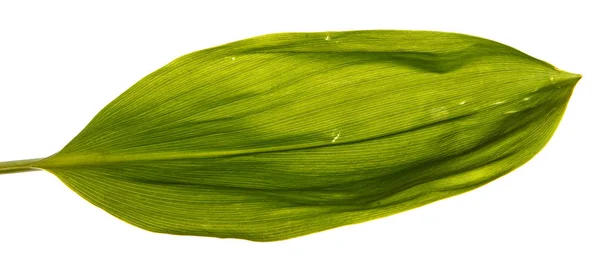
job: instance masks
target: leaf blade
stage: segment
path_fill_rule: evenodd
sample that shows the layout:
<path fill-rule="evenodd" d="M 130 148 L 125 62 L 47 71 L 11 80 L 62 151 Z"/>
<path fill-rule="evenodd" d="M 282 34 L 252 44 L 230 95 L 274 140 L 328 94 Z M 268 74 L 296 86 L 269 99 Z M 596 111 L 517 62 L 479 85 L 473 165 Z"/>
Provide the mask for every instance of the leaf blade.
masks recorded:
<path fill-rule="evenodd" d="M 81 133 L 59 153 L 36 164 L 53 173 L 84 198 L 123 220 L 151 231 L 267 241 L 284 239 L 393 214 L 475 188 L 509 172 L 527 161 L 542 148 L 556 128 L 578 76 L 566 73 L 509 47 L 488 40 L 452 33 L 397 31 L 360 31 L 331 33 L 274 34 L 241 41 L 183 56 L 143 79 L 101 111 Z M 216 208 L 206 201 L 220 202 Z"/>

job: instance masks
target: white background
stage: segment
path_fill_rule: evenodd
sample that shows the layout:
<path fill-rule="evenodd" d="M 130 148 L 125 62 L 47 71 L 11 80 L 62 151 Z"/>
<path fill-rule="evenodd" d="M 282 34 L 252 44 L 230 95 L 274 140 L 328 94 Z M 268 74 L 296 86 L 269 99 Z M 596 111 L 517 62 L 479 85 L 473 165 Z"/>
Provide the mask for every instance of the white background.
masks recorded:
<path fill-rule="evenodd" d="M 260 1 L 173 1 L 155 2 L 98 1 L 94 4 L 85 4 L 80 1 L 1 1 L 0 6 L 0 161 L 44 157 L 60 150 L 105 105 L 142 77 L 182 54 L 257 35 L 278 32 L 355 30 L 360 29 L 417 29 L 459 32 L 480 36 L 507 44 L 568 71 L 583 74 L 559 129 L 545 149 L 531 161 L 511 174 L 477 190 L 387 218 L 280 242 L 256 243 L 241 240 L 178 236 L 151 233 L 124 223 L 85 201 L 49 173 L 41 172 L 0 175 L 0 264 L 462 264 L 600 264 L 600 200 L 599 139 L 600 104 L 598 10 L 593 1 L 408 1 L 361 1 L 357 2 L 293 1 L 264 2 Z"/>

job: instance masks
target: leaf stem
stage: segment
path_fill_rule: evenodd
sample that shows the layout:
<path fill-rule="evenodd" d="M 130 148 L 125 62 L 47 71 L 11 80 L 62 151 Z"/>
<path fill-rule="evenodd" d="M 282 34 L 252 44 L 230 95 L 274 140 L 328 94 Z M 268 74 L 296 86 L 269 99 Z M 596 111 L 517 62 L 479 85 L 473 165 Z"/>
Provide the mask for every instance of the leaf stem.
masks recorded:
<path fill-rule="evenodd" d="M 14 161 L 0 162 L 0 174 L 16 173 L 41 170 L 41 169 L 33 167 L 33 163 L 34 164 L 39 161 L 43 159 L 42 158 L 38 158 L 36 159 L 20 160 Z"/>

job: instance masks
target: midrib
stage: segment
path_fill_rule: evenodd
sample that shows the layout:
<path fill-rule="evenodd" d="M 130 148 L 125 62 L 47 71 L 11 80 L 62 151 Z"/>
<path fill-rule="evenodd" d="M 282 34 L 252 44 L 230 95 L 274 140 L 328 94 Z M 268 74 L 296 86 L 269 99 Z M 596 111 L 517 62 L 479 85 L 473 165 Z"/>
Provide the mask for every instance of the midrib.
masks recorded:
<path fill-rule="evenodd" d="M 180 151 L 158 152 L 154 152 L 135 154 L 91 154 L 71 155 L 58 153 L 31 166 L 44 169 L 89 166 L 95 166 L 147 161 L 160 161 L 177 160 L 210 158 L 227 157 L 265 153 L 287 151 L 292 151 L 313 148 L 318 148 L 351 144 L 391 137 L 405 133 L 412 132 L 429 127 L 444 123 L 450 122 L 471 116 L 473 113 L 462 115 L 410 128 L 373 137 L 362 138 L 340 142 L 322 142 L 280 146 L 239 150 L 217 151 L 208 151 L 186 152 Z"/>
<path fill-rule="evenodd" d="M 185 152 L 172 151 L 166 152 L 155 152 L 135 154 L 91 154 L 71 155 L 58 153 L 33 165 L 34 167 L 46 169 L 71 167 L 90 166 L 96 166 L 134 162 L 179 160 L 226 157 L 273 152 L 298 150 L 303 149 L 323 147 L 334 145 L 334 143 L 325 144 L 321 143 L 317 144 L 303 144 L 274 147 L 248 149 L 242 150 Z"/>

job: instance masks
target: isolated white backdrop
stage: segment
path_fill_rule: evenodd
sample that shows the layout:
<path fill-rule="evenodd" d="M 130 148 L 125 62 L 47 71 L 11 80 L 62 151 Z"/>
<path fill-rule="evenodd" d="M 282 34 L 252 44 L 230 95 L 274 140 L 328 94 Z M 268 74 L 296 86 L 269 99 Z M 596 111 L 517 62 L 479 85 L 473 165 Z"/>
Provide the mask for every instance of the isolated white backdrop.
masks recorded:
<path fill-rule="evenodd" d="M 95 3 L 56 1 L 0 1 L 0 161 L 45 157 L 61 149 L 104 106 L 138 80 L 177 57 L 190 52 L 261 34 L 280 32 L 374 29 L 415 29 L 459 32 L 484 37 L 507 44 L 568 71 L 583 74 L 558 131 L 544 150 L 530 162 L 512 173 L 477 190 L 387 218 L 276 243 L 255 243 L 241 240 L 175 236 L 147 232 L 122 222 L 82 199 L 47 172 L 0 175 L 0 264 L 600 264 L 599 169 L 599 84 L 597 27 L 600 23 L 594 1 L 356 1 L 327 2 L 323 1 L 99 1 Z"/>

